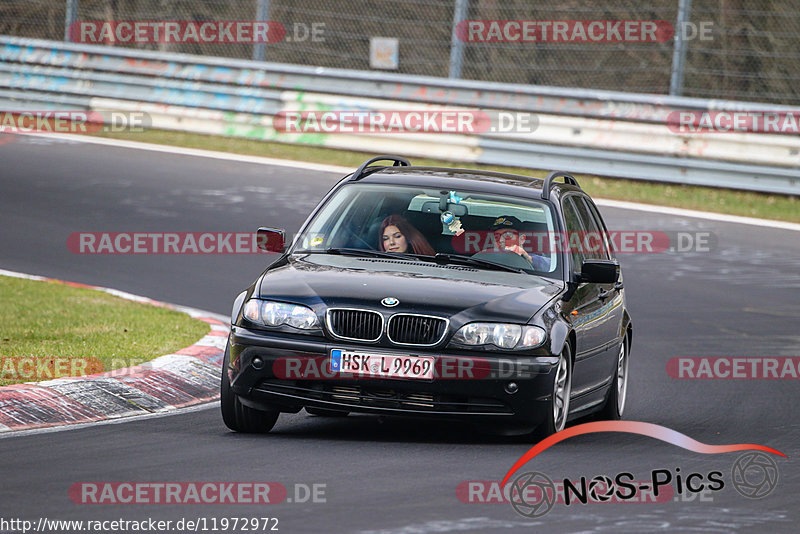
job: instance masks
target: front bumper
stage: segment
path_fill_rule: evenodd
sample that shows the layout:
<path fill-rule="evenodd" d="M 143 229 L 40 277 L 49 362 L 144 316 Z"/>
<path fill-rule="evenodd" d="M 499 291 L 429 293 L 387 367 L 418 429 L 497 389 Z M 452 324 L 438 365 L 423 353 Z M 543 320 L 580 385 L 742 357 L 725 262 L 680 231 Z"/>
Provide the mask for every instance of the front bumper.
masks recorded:
<path fill-rule="evenodd" d="M 366 413 L 466 420 L 477 423 L 531 429 L 542 422 L 548 409 L 558 357 L 545 352 L 530 354 L 497 353 L 369 346 L 316 338 L 267 333 L 234 326 L 230 338 L 230 362 L 226 362 L 232 390 L 245 405 L 258 409 L 275 408 L 287 412 L 297 412 L 305 406 Z M 434 356 L 443 366 L 432 380 L 362 377 L 330 374 L 329 359 L 332 349 L 355 350 L 406 355 Z M 288 374 L 286 362 L 291 360 L 298 371 Z"/>

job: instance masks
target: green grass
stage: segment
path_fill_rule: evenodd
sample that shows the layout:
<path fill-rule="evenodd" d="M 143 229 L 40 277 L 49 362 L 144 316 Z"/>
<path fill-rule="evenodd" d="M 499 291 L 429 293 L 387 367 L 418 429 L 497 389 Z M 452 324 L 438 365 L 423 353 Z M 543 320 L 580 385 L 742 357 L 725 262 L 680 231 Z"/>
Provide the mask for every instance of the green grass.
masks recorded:
<path fill-rule="evenodd" d="M 594 197 L 620 200 L 784 221 L 800 222 L 800 197 L 769 194 L 694 186 L 657 183 L 583 175 L 576 175 L 583 189 Z M 354 168 L 374 154 L 317 147 L 286 144 L 229 137 L 214 136 L 158 130 L 149 130 L 142 133 L 103 133 L 98 136 L 143 142 L 184 147 L 345 166 Z M 513 167 L 505 167 L 443 161 L 420 158 L 411 158 L 414 165 L 453 166 L 513 173 L 542 178 L 548 170 L 536 170 Z"/>
<path fill-rule="evenodd" d="M 0 385 L 44 380 L 66 376 L 89 374 L 136 365 L 191 345 L 209 332 L 209 326 L 180 312 L 124 299 L 99 291 L 74 287 L 54 282 L 45 282 L 0 276 Z"/>

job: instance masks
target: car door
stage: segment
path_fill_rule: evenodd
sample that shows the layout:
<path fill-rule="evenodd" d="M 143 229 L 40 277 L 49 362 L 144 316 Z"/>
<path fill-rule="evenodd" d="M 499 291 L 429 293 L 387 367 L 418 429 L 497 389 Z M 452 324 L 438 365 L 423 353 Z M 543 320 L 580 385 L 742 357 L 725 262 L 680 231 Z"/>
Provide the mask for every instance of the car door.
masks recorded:
<path fill-rule="evenodd" d="M 621 328 L 623 317 L 624 302 L 621 292 L 616 287 L 616 282 L 607 284 L 597 284 L 600 291 L 598 297 L 601 303 L 598 319 L 599 323 L 597 328 L 600 335 L 600 342 L 603 347 L 601 356 L 605 363 L 609 380 L 616 371 Z M 605 224 L 593 203 L 587 196 L 581 195 L 574 198 L 578 212 L 589 232 L 593 232 L 594 239 L 585 240 L 589 246 L 585 251 L 587 258 L 609 260 L 615 259 L 612 255 L 607 237 L 608 233 Z"/>
<path fill-rule="evenodd" d="M 616 299 L 612 284 L 580 283 L 565 306 L 564 311 L 576 334 L 576 347 L 573 380 L 573 395 L 577 396 L 598 388 L 607 383 L 611 370 L 610 352 L 615 345 L 615 323 L 621 319 L 621 299 Z M 571 273 L 580 273 L 583 260 L 588 258 L 609 259 L 607 245 L 591 212 L 580 194 L 567 194 L 561 199 L 568 245 Z"/>

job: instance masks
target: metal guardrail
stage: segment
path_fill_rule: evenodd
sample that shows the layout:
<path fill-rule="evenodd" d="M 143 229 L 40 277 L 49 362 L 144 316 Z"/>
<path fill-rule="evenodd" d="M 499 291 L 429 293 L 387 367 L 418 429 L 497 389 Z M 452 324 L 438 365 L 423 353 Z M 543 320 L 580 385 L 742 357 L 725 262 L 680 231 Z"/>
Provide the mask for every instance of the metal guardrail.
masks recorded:
<path fill-rule="evenodd" d="M 40 109 L 141 110 L 152 116 L 152 127 L 375 152 L 400 152 L 415 156 L 542 169 L 559 168 L 579 173 L 800 195 L 800 137 L 788 135 L 726 133 L 701 135 L 672 133 L 665 122 L 672 111 L 699 110 L 795 111 L 789 107 L 679 97 L 503 84 L 191 56 L 0 36 L 0 109 L 8 111 Z M 540 123 L 534 132 L 510 134 L 294 134 L 275 131 L 271 118 L 282 110 L 357 110 L 417 109 L 421 107 L 535 113 Z"/>

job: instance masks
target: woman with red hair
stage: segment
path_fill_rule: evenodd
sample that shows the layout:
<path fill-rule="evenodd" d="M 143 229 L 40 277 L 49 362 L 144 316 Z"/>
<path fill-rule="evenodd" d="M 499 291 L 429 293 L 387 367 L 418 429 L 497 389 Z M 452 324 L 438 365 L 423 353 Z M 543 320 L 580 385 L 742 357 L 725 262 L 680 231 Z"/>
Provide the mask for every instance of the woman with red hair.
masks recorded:
<path fill-rule="evenodd" d="M 383 251 L 403 253 L 408 252 L 424 255 L 435 255 L 435 252 L 422 233 L 413 226 L 403 216 L 394 214 L 387 217 L 382 222 L 379 235 L 379 250 Z"/>

